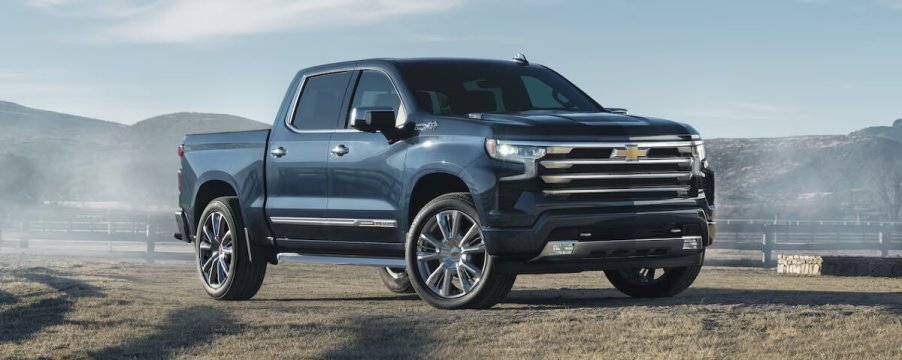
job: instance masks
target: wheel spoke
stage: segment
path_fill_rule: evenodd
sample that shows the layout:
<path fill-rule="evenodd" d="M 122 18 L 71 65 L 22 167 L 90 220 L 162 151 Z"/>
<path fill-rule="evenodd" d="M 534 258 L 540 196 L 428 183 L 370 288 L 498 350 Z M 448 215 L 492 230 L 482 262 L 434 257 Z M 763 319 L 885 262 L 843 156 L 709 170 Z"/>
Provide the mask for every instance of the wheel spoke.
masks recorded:
<path fill-rule="evenodd" d="M 216 240 L 215 236 L 212 232 L 209 224 L 205 224 L 203 228 L 204 235 L 206 238 L 208 242 L 212 244 L 216 242 Z"/>
<path fill-rule="evenodd" d="M 463 292 L 468 293 L 472 287 L 472 283 L 468 278 L 468 274 L 466 274 L 466 269 L 465 271 L 459 263 L 457 267 L 457 275 L 460 280 Z"/>
<path fill-rule="evenodd" d="M 466 261 L 461 261 L 459 265 L 469 273 L 473 275 L 474 278 L 479 279 L 482 277 L 482 271 L 475 268 L 473 265 Z"/>
<path fill-rule="evenodd" d="M 213 213 L 211 217 L 212 217 L 212 227 L 213 235 L 216 241 L 219 242 L 221 238 L 220 237 L 220 233 L 221 229 L 220 227 L 222 218 L 221 217 L 218 213 Z"/>
<path fill-rule="evenodd" d="M 479 233 L 479 227 L 478 225 L 474 223 L 469 229 L 466 234 L 462 237 L 460 244 L 462 246 L 469 244 L 469 242 L 473 241 Z"/>
<path fill-rule="evenodd" d="M 458 236 L 460 236 L 460 225 L 461 219 L 460 212 L 456 211 L 451 211 L 451 236 L 450 240 L 458 240 Z"/>
<path fill-rule="evenodd" d="M 426 280 L 426 284 L 430 286 L 430 287 L 434 287 L 437 286 L 438 281 L 443 271 L 444 267 L 445 266 L 441 265 L 436 268 Z"/>
<path fill-rule="evenodd" d="M 223 254 L 231 256 L 233 253 L 233 251 L 231 247 L 222 247 L 220 250 Z"/>
<path fill-rule="evenodd" d="M 441 258 L 440 253 L 436 252 L 418 252 L 417 255 L 417 261 L 423 262 L 428 261 L 438 260 Z"/>
<path fill-rule="evenodd" d="M 199 245 L 200 249 L 204 251 L 208 251 L 211 250 L 212 245 L 208 242 L 201 242 Z"/>
<path fill-rule="evenodd" d="M 447 213 L 443 212 L 436 215 L 437 224 L 442 234 L 443 238 L 443 242 L 446 243 L 452 239 L 453 234 L 451 233 L 450 224 L 448 224 Z"/>
<path fill-rule="evenodd" d="M 215 257 L 211 256 L 211 257 L 207 259 L 201 268 L 201 271 L 208 283 L 212 282 L 211 281 L 213 266 L 214 260 L 215 262 Z"/>
<path fill-rule="evenodd" d="M 485 252 L 485 246 L 484 244 L 480 242 L 480 243 L 472 247 L 463 248 L 461 252 L 463 254 L 480 254 Z"/>
<path fill-rule="evenodd" d="M 220 241 L 223 246 L 227 244 L 231 244 L 232 240 L 232 235 L 230 230 L 229 230 L 224 234 L 223 234 Z"/>
<path fill-rule="evenodd" d="M 653 268 L 649 268 L 651 269 L 646 269 L 647 272 L 645 277 L 647 282 L 651 282 L 654 281 L 655 277 L 655 271 L 657 271 Z"/>
<path fill-rule="evenodd" d="M 225 258 L 222 254 L 219 259 L 219 266 L 223 276 L 223 280 L 228 277 L 229 273 L 228 265 L 226 263 Z"/>
<path fill-rule="evenodd" d="M 449 296 L 450 294 L 452 277 L 452 273 L 451 269 L 444 269 L 444 273 L 442 285 L 441 290 L 441 295 L 445 296 Z"/>
<path fill-rule="evenodd" d="M 435 239 L 430 236 L 430 235 L 424 233 L 419 236 L 421 240 L 426 242 L 431 245 L 436 249 L 441 249 L 445 247 L 442 243 Z"/>

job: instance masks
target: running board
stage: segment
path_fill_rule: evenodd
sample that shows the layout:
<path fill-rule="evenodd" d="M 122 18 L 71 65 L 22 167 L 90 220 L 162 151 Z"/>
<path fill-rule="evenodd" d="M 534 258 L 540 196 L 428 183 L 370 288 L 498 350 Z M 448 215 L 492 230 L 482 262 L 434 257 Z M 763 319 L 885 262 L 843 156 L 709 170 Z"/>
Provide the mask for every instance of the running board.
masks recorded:
<path fill-rule="evenodd" d="M 406 268 L 405 260 L 393 258 L 373 258 L 345 256 L 313 255 L 305 255 L 293 253 L 280 253 L 278 256 L 278 263 L 287 262 L 287 263 L 310 264 L 335 265 L 347 265 L 364 266 L 383 267 Z"/>

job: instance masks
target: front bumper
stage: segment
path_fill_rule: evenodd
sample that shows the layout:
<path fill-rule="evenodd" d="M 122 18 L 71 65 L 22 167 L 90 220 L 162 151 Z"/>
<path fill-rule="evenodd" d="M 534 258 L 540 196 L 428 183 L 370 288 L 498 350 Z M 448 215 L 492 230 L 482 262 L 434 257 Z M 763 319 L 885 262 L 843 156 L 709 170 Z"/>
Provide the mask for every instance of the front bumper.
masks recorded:
<path fill-rule="evenodd" d="M 683 209 L 678 210 L 644 211 L 609 213 L 563 212 L 543 215 L 531 228 L 483 228 L 488 253 L 497 259 L 507 271 L 522 273 L 568 272 L 636 267 L 674 267 L 701 264 L 705 247 L 712 243 L 716 228 L 703 209 Z"/>

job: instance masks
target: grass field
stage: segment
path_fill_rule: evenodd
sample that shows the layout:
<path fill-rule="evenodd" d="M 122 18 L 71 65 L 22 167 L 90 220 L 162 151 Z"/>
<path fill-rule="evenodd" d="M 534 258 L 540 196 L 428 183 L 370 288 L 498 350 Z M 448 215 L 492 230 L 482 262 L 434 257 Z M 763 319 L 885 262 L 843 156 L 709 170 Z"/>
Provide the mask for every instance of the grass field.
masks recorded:
<path fill-rule="evenodd" d="M 671 299 L 633 300 L 612 289 L 601 273 L 531 276 L 520 276 L 507 301 L 487 311 L 442 311 L 431 308 L 415 296 L 398 296 L 385 290 L 371 268 L 291 265 L 271 266 L 263 288 L 254 300 L 245 302 L 217 302 L 206 298 L 190 264 L 151 265 L 128 263 L 66 261 L 39 257 L 23 258 L 0 256 L 0 358 L 343 358 L 763 358 L 902 358 L 902 279 L 779 276 L 770 270 L 706 268 L 692 289 Z"/>

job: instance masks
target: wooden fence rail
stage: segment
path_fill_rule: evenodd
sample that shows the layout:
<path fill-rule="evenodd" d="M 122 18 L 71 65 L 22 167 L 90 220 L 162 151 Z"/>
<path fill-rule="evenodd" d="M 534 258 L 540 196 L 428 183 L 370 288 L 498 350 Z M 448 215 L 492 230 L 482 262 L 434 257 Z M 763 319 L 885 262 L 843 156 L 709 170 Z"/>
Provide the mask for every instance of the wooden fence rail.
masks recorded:
<path fill-rule="evenodd" d="M 38 249 L 33 246 L 33 242 L 67 245 L 69 250 L 82 244 L 105 245 L 105 250 L 90 252 L 86 254 L 109 257 L 144 258 L 149 261 L 169 259 L 187 260 L 192 258 L 192 248 L 172 237 L 176 227 L 169 215 L 104 216 L 95 214 L 87 216 L 77 215 L 52 219 L 24 220 L 6 219 L 0 222 L 0 248 L 17 248 L 28 253 L 30 248 L 36 253 L 54 253 L 53 249 Z M 902 223 L 872 223 L 823 221 L 803 221 L 743 220 L 719 220 L 717 237 L 711 249 L 761 252 L 758 260 L 728 260 L 709 255 L 705 262 L 710 265 L 776 267 L 775 252 L 794 251 L 828 252 L 843 251 L 871 251 L 885 257 L 889 256 L 891 251 L 902 250 Z M 144 243 L 143 250 L 116 250 L 118 245 Z M 178 251 L 159 251 L 160 244 L 169 244 Z"/>
<path fill-rule="evenodd" d="M 776 263 L 774 253 L 784 251 L 805 251 L 824 252 L 847 251 L 879 251 L 882 257 L 890 256 L 890 251 L 902 250 L 902 225 L 895 223 L 865 223 L 849 222 L 845 224 L 834 222 L 825 223 L 815 222 L 789 222 L 779 223 L 731 221 L 719 221 L 717 237 L 711 249 L 740 250 L 749 250 L 761 252 L 760 261 L 711 259 L 705 261 L 710 264 L 725 265 L 774 267 Z"/>

